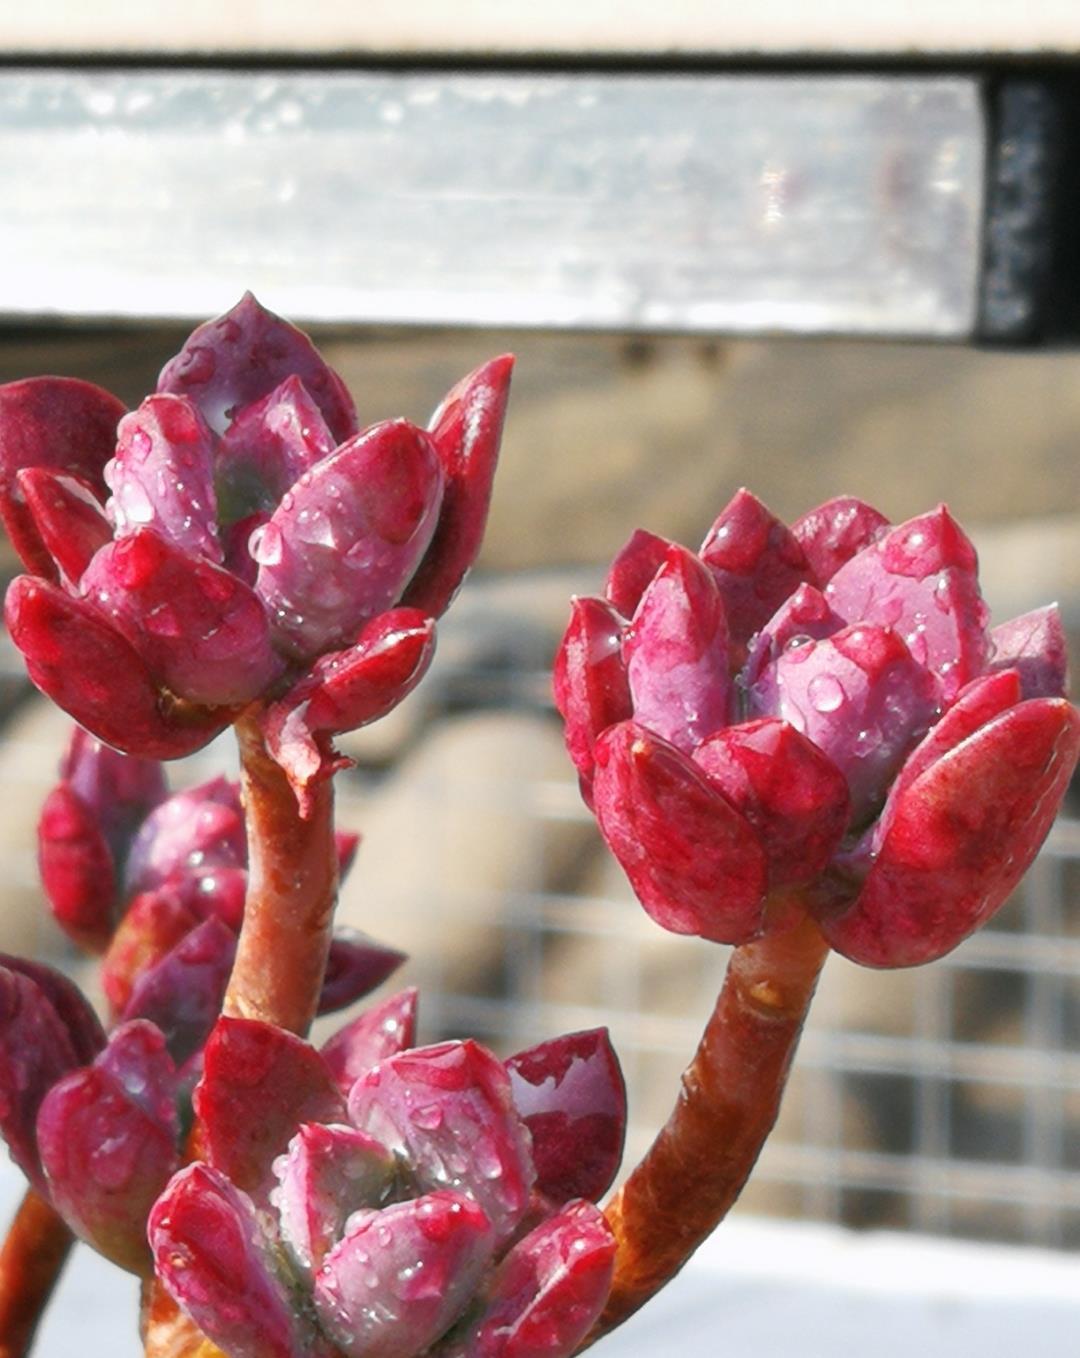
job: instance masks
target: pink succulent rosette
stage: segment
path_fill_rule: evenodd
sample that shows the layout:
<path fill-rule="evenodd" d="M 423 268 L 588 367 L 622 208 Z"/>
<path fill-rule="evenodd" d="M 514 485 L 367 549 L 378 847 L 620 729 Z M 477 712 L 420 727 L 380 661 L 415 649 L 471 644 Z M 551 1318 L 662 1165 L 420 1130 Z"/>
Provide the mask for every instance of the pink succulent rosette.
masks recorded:
<path fill-rule="evenodd" d="M 759 937 L 785 914 L 767 906 L 798 892 L 834 949 L 867 966 L 906 966 L 941 957 L 992 916 L 1020 880 L 1048 832 L 1080 754 L 1080 715 L 1066 699 L 1066 648 L 1057 608 L 1049 606 L 991 629 L 979 590 L 975 548 L 944 506 L 897 526 L 855 498 L 833 499 L 787 527 L 744 490 L 721 513 L 698 553 L 641 531 L 634 535 L 610 568 L 602 598 L 578 598 L 556 660 L 555 690 L 569 748 L 601 830 L 649 914 L 670 930 L 737 945 Z"/>
<path fill-rule="evenodd" d="M 179 757 L 201 747 L 257 698 L 268 704 L 262 718 L 267 741 L 306 807 L 313 783 L 339 767 L 332 736 L 382 716 L 415 686 L 431 659 L 435 619 L 446 609 L 480 547 L 513 363 L 502 356 L 477 369 L 450 392 L 425 429 L 399 419 L 360 429 L 349 393 L 306 336 L 248 295 L 231 312 L 198 328 L 162 372 L 156 392 L 130 413 L 109 393 L 86 382 L 49 377 L 0 386 L 0 516 L 30 573 L 13 581 L 5 603 L 8 626 L 35 683 L 88 730 L 118 750 L 154 759 Z"/>
<path fill-rule="evenodd" d="M 603 1031 L 557 1038 L 503 1064 L 474 1041 L 412 1049 L 416 992 L 406 991 L 381 1004 L 338 1033 L 321 1052 L 273 1025 L 225 1017 L 207 1046 L 204 1075 L 195 1095 L 202 1161 L 176 1173 L 150 1214 L 149 1236 L 160 1280 L 204 1334 L 234 1358 L 296 1358 L 314 1354 L 401 1358 L 423 1354 L 485 1358 L 566 1358 L 586 1334 L 607 1298 L 615 1243 L 594 1201 L 611 1182 L 621 1153 L 625 1108 L 622 1075 Z"/>

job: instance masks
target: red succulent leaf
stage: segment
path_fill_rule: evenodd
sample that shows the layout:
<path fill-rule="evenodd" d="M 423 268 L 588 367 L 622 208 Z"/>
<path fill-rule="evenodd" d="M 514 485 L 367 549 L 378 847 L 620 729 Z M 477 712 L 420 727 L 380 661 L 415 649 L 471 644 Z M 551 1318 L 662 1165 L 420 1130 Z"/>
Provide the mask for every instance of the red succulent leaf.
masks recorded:
<path fill-rule="evenodd" d="M 70 378 L 42 377 L 0 385 L 0 513 L 13 545 L 29 571 L 53 580 L 57 578 L 52 555 L 42 540 L 15 478 L 20 469 L 40 466 L 80 477 L 104 497 L 103 468 L 114 452 L 117 424 L 126 412 L 123 404 L 108 392 L 92 384 Z"/>
<path fill-rule="evenodd" d="M 272 1162 L 284 1152 L 300 1124 L 308 1122 L 339 1123 L 344 1120 L 345 1104 L 327 1065 L 310 1044 L 280 1028 L 253 1020 L 220 1017 L 205 1048 L 203 1077 L 194 1094 L 194 1107 L 201 1126 L 201 1149 L 205 1159 L 263 1207 L 274 1182 Z"/>
<path fill-rule="evenodd" d="M 926 768 L 902 790 L 890 810 L 890 820 L 863 888 L 851 908 L 839 914 L 825 913 L 820 924 L 836 951 L 866 965 L 890 967 L 919 964 L 943 956 L 995 913 L 1027 870 L 1051 825 L 1080 753 L 1080 714 L 1063 698 L 1026 701 L 1001 713 Z"/>
<path fill-rule="evenodd" d="M 105 1035 L 100 1022 L 86 998 L 73 982 L 52 967 L 23 958 L 0 953 L 0 968 L 24 977 L 34 984 L 64 1026 L 79 1065 L 91 1063 L 105 1045 Z"/>
<path fill-rule="evenodd" d="M 687 756 L 634 722 L 624 722 L 604 732 L 596 744 L 595 809 L 601 830 L 647 912 L 665 929 L 727 943 L 741 943 L 757 936 L 762 925 L 768 862 L 757 834 L 745 818 L 709 782 Z"/>
<path fill-rule="evenodd" d="M 68 935 L 80 946 L 92 952 L 100 952 L 107 946 L 112 932 L 116 879 L 112 854 L 93 813 L 67 784 L 61 783 L 46 798 L 38 823 L 38 863 L 43 889 L 53 916 Z"/>
<path fill-rule="evenodd" d="M 63 580 L 71 584 L 77 583 L 93 555 L 112 538 L 112 526 L 100 502 L 87 482 L 74 475 L 45 468 L 25 468 L 17 474 L 16 483 L 41 542 L 55 563 Z"/>
<path fill-rule="evenodd" d="M 422 1353 L 447 1330 L 471 1298 L 491 1260 L 495 1240 L 492 1227 L 479 1204 L 460 1192 L 436 1191 L 414 1200 L 397 1203 L 378 1211 L 355 1213 L 347 1236 L 334 1247 L 315 1276 L 313 1300 L 322 1327 L 348 1358 L 397 1358 Z"/>
<path fill-rule="evenodd" d="M 602 1214 L 589 1201 L 570 1203 L 562 1212 L 541 1224 L 515 1245 L 498 1267 L 483 1311 L 461 1340 L 450 1345 L 443 1358 L 570 1358 L 588 1333 L 607 1300 L 614 1269 L 615 1240 Z"/>
<path fill-rule="evenodd" d="M 167 785 L 160 761 L 123 755 L 107 746 L 80 727 L 74 727 L 60 766 L 60 777 L 82 800 L 93 813 L 117 861 L 125 857 L 133 834 L 152 809 L 167 796 Z"/>
<path fill-rule="evenodd" d="M 154 1202 L 179 1164 L 176 1071 L 166 1052 L 162 1035 L 149 1023 L 136 1022 L 118 1029 L 94 1065 L 71 1073 L 52 1088 L 40 1107 L 37 1122 L 38 1143 L 53 1205 L 73 1231 L 122 1268 L 145 1276 L 152 1262 L 146 1239 L 146 1219 Z"/>
<path fill-rule="evenodd" d="M 802 549 L 790 530 L 747 490 L 741 488 L 719 515 L 702 545 L 700 557 L 712 571 L 722 594 L 734 652 L 738 658 L 752 635 L 758 631 L 800 583 L 810 580 L 811 570 Z"/>
<path fill-rule="evenodd" d="M 708 568 L 692 553 L 675 544 L 644 592 L 622 643 L 635 720 L 686 753 L 727 721 L 730 698 L 728 627 L 721 594 Z"/>
<path fill-rule="evenodd" d="M 336 442 L 342 442 L 357 431 L 355 409 L 343 381 L 325 362 L 305 333 L 265 308 L 248 292 L 229 312 L 196 328 L 179 353 L 165 365 L 158 380 L 158 391 L 187 395 L 200 409 L 206 421 L 221 434 L 243 408 L 269 396 L 285 379 L 296 376 L 317 404 Z"/>
<path fill-rule="evenodd" d="M 329 1014 L 346 1007 L 370 993 L 398 969 L 408 959 L 406 954 L 378 943 L 355 930 L 338 927 L 331 941 L 318 1007 L 318 1015 Z"/>
<path fill-rule="evenodd" d="M 192 556 L 151 529 L 141 528 L 108 544 L 97 553 L 83 575 L 80 589 L 135 648 L 161 684 L 184 699 L 209 706 L 244 704 L 265 691 L 283 671 L 283 664 L 270 645 L 270 626 L 264 606 L 253 590 L 230 572 L 208 560 Z"/>
<path fill-rule="evenodd" d="M 211 918 L 198 925 L 161 959 L 135 981 L 122 1015 L 123 1019 L 145 1018 L 151 1020 L 165 1035 L 169 1051 L 178 1066 L 182 1066 L 205 1044 L 220 1010 L 236 950 L 236 936 L 218 919 Z"/>
<path fill-rule="evenodd" d="M 353 866 L 361 838 L 359 834 L 349 831 L 335 830 L 334 834 L 339 880 L 343 881 Z"/>
<path fill-rule="evenodd" d="M 136 896 L 118 925 L 102 963 L 101 974 L 102 986 L 114 1019 L 127 1008 L 134 988 L 140 977 L 161 962 L 200 922 L 201 917 L 187 898 L 189 893 L 178 885 L 170 883 Z"/>
<path fill-rule="evenodd" d="M 393 1155 L 370 1136 L 351 1127 L 310 1123 L 302 1126 L 273 1166 L 278 1183 L 269 1196 L 279 1215 L 283 1241 L 298 1272 L 309 1282 L 337 1241 L 346 1233 L 347 1223 L 354 1212 L 388 1200 L 397 1176 L 397 1165 Z"/>
<path fill-rule="evenodd" d="M 438 523 L 428 551 L 406 589 L 401 602 L 436 618 L 445 612 L 477 556 L 486 524 L 514 360 L 510 354 L 493 359 L 467 376 L 450 391 L 429 421 L 429 433 L 445 474 L 445 486 Z"/>
<path fill-rule="evenodd" d="M 500 1244 L 510 1239 L 525 1211 L 535 1176 L 526 1132 L 513 1106 L 509 1076 L 500 1062 L 482 1046 L 468 1040 L 409 1050 L 383 1060 L 354 1084 L 349 1095 L 349 1120 L 401 1156 L 422 1189 L 453 1188 L 469 1195 L 486 1212 Z"/>
<path fill-rule="evenodd" d="M 174 1176 L 150 1213 L 149 1238 L 158 1278 L 184 1311 L 211 1341 L 234 1358 L 308 1358 L 311 1338 L 298 1318 L 292 1296 L 278 1276 L 271 1251 L 252 1203 L 221 1174 L 203 1164 L 192 1164 Z"/>
<path fill-rule="evenodd" d="M 943 505 L 936 510 L 894 527 L 867 549 L 855 556 L 834 575 L 824 592 L 832 608 L 848 623 L 867 622 L 892 627 L 904 640 L 916 661 L 935 675 L 943 701 L 951 702 L 961 688 L 984 669 L 990 651 L 986 628 L 987 610 L 979 592 L 976 553 L 970 541 Z"/>
<path fill-rule="evenodd" d="M 830 500 L 804 514 L 790 526 L 792 534 L 802 549 L 818 584 L 824 586 L 846 562 L 877 540 L 889 526 L 889 521 L 876 509 L 855 497 L 841 496 Z"/>
<path fill-rule="evenodd" d="M 333 748 L 333 736 L 360 727 L 386 714 L 414 689 L 427 670 L 435 650 L 434 621 L 413 609 L 397 608 L 371 619 L 351 648 L 320 657 L 305 677 L 279 701 L 270 705 L 263 722 L 268 749 L 285 770 L 304 812 L 309 805 L 315 785 L 348 763 Z"/>
<path fill-rule="evenodd" d="M 625 619 L 632 617 L 647 587 L 663 565 L 673 544 L 669 540 L 642 529 L 637 529 L 614 559 L 605 580 L 604 597 Z"/>
<path fill-rule="evenodd" d="M 343 1094 L 347 1096 L 355 1082 L 381 1061 L 413 1046 L 415 1041 L 418 992 L 415 987 L 409 987 L 367 1010 L 332 1036 L 321 1049 L 321 1055 Z"/>
<path fill-rule="evenodd" d="M 1054 603 L 1012 619 L 991 629 L 991 670 L 1014 669 L 1020 674 L 1024 698 L 1065 696 L 1068 685 L 1068 662 L 1066 640 L 1059 609 Z"/>
<path fill-rule="evenodd" d="M 740 678 L 740 686 L 745 694 L 748 706 L 754 711 L 776 711 L 779 705 L 776 662 L 786 650 L 800 648 L 808 642 L 826 639 L 843 628 L 844 622 L 829 606 L 823 594 L 812 585 L 804 584 L 799 586 L 752 639 Z"/>
<path fill-rule="evenodd" d="M 248 517 L 255 511 L 272 512 L 286 492 L 309 470 L 334 450 L 335 442 L 317 405 L 299 378 L 293 374 L 262 399 L 241 409 L 223 436 L 219 450 L 217 482 L 221 520 L 226 524 Z"/>
<path fill-rule="evenodd" d="M 578 1197 L 598 1200 L 610 1185 L 621 1161 L 626 1123 L 626 1091 L 619 1063 L 605 1028 L 560 1036 L 513 1056 L 506 1062 L 515 1106 L 530 1133 L 537 1174 L 536 1188 L 550 1201 L 559 1204 Z"/>
<path fill-rule="evenodd" d="M 133 842 L 127 859 L 125 885 L 129 892 L 149 890 L 161 885 L 179 874 L 202 876 L 220 868 L 245 867 L 247 860 L 246 833 L 237 783 L 218 776 L 198 786 L 178 792 L 159 804 L 146 818 Z"/>
<path fill-rule="evenodd" d="M 217 525 L 217 508 L 213 480 L 214 450 L 213 435 L 194 404 L 181 396 L 153 395 L 120 422 L 115 456 L 105 469 L 105 480 L 113 493 L 107 505 L 118 538 L 149 526 L 189 557 L 201 556 L 218 563 L 222 557 Z"/>
<path fill-rule="evenodd" d="M 571 619 L 556 656 L 553 679 L 555 703 L 565 722 L 565 739 L 570 756 L 582 779 L 583 792 L 588 793 L 595 766 L 594 747 L 596 739 L 606 728 L 632 716 L 633 708 L 621 644 L 626 622 L 606 603 L 590 596 L 573 599 Z"/>
<path fill-rule="evenodd" d="M 226 709 L 210 709 L 174 702 L 160 692 L 155 679 L 137 651 L 85 600 L 72 598 L 50 583 L 22 575 L 10 583 L 5 602 L 5 617 L 11 638 L 23 653 L 32 682 L 78 722 L 117 750 L 154 759 L 176 759 L 200 749 L 229 724 L 234 713 Z"/>
<path fill-rule="evenodd" d="M 845 776 L 820 749 L 786 722 L 768 718 L 731 727 L 717 733 L 694 752 L 694 760 L 710 781 L 756 830 L 769 860 L 770 888 L 809 882 L 826 868 L 846 829 L 850 812 L 850 800 Z"/>

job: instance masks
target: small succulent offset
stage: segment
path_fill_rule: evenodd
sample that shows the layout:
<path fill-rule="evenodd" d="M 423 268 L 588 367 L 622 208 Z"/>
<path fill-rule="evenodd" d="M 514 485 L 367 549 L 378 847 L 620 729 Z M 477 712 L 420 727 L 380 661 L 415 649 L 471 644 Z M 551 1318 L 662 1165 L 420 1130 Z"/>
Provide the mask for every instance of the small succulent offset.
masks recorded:
<path fill-rule="evenodd" d="M 836 498 L 787 527 L 746 491 L 740 491 L 717 518 L 698 554 L 645 532 L 635 533 L 609 570 L 603 598 L 578 598 L 557 662 L 556 697 L 566 721 L 567 742 L 601 829 L 647 911 L 668 930 L 741 945 L 789 924 L 790 902 L 797 897 L 836 951 L 875 968 L 913 965 L 942 956 L 993 915 L 1028 868 L 1052 823 L 1080 752 L 1080 715 L 1065 698 L 1066 656 L 1060 617 L 1053 605 L 989 629 L 972 544 L 944 506 L 896 526 L 858 499 Z"/>

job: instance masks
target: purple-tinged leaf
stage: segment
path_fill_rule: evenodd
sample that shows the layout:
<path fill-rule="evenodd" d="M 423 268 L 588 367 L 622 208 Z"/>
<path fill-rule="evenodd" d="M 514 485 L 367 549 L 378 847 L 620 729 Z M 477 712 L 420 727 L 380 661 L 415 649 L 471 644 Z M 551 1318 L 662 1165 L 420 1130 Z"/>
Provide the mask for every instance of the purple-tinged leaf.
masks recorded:
<path fill-rule="evenodd" d="M 790 526 L 792 534 L 803 550 L 818 585 L 824 587 L 844 564 L 883 535 L 889 526 L 889 521 L 873 507 L 855 497 L 841 496 L 830 500 L 804 514 Z"/>
<path fill-rule="evenodd" d="M 708 568 L 693 554 L 678 545 L 671 547 L 664 562 L 644 592 L 622 643 L 635 720 L 686 754 L 727 721 L 730 697 L 728 629 L 720 592 Z"/>
<path fill-rule="evenodd" d="M 428 550 L 406 590 L 402 602 L 437 619 L 449 606 L 479 551 L 488 513 L 514 361 L 513 355 L 503 355 L 486 363 L 459 382 L 444 399 L 428 423 L 431 437 L 446 478 L 438 524 Z"/>
<path fill-rule="evenodd" d="M 14 547 L 30 572 L 55 580 L 57 575 L 51 554 L 42 540 L 16 481 L 18 471 L 41 466 L 80 477 L 104 498 L 103 468 L 113 454 L 118 423 L 125 413 L 125 406 L 106 390 L 75 378 L 41 377 L 0 385 L 0 512 Z"/>
<path fill-rule="evenodd" d="M 605 838 L 650 917 L 669 931 L 699 936 L 723 943 L 742 943 L 755 937 L 761 929 L 767 880 L 767 859 L 759 838 L 745 817 L 718 792 L 687 756 L 634 722 L 624 722 L 605 731 L 596 744 L 597 767 L 594 789 L 596 815 Z"/>
<path fill-rule="evenodd" d="M 104 477 L 112 493 L 107 505 L 118 538 L 149 526 L 188 556 L 220 562 L 222 558 L 213 481 L 214 438 L 195 405 L 183 398 L 170 395 L 153 395 L 120 422 L 116 454 L 105 468 Z"/>
<path fill-rule="evenodd" d="M 76 985 L 64 975 L 48 965 L 23 958 L 0 953 L 0 967 L 26 977 L 35 985 L 51 1006 L 66 1029 L 79 1065 L 88 1064 L 94 1060 L 105 1045 L 105 1034 L 100 1022 L 88 1001 Z"/>
<path fill-rule="evenodd" d="M 394 1156 L 370 1136 L 351 1127 L 310 1123 L 302 1126 L 273 1166 L 278 1185 L 270 1191 L 270 1202 L 278 1211 L 283 1241 L 298 1271 L 309 1282 L 337 1241 L 345 1234 L 347 1221 L 354 1212 L 384 1203 L 394 1186 L 398 1170 Z"/>
<path fill-rule="evenodd" d="M 75 727 L 60 765 L 60 776 L 92 811 L 118 863 L 126 857 L 132 835 L 145 818 L 167 795 L 167 786 L 163 768 L 159 761 L 120 754 L 80 727 Z"/>
<path fill-rule="evenodd" d="M 171 882 L 135 896 L 117 927 L 102 963 L 101 972 L 102 987 L 112 1015 L 115 1019 L 127 1008 L 133 990 L 139 979 L 164 959 L 205 918 L 192 906 L 190 888 Z"/>
<path fill-rule="evenodd" d="M 149 1215 L 149 1238 L 158 1278 L 188 1316 L 209 1339 L 234 1358 L 308 1358 L 310 1341 L 289 1292 L 274 1267 L 271 1245 L 264 1236 L 254 1206 L 223 1175 L 202 1164 L 192 1164 L 174 1176 Z"/>
<path fill-rule="evenodd" d="M 553 684 L 555 704 L 565 723 L 564 736 L 570 756 L 581 777 L 583 794 L 588 798 L 595 766 L 594 749 L 596 740 L 605 729 L 632 716 L 633 706 L 621 644 L 626 624 L 609 604 L 593 597 L 576 597 L 572 602 L 571 619 L 555 658 Z"/>
<path fill-rule="evenodd" d="M 327 1065 L 310 1044 L 278 1027 L 252 1020 L 223 1017 L 219 1019 L 205 1048 L 203 1077 L 195 1091 L 194 1105 L 201 1127 L 201 1151 L 209 1164 L 225 1173 L 234 1184 L 252 1196 L 258 1206 L 264 1206 L 275 1181 L 272 1166 L 303 1122 L 343 1123 L 346 1106 Z"/>
<path fill-rule="evenodd" d="M 446 1188 L 469 1195 L 487 1214 L 500 1244 L 511 1238 L 526 1209 L 535 1177 L 527 1133 L 513 1106 L 509 1076 L 500 1062 L 478 1043 L 466 1041 L 412 1049 L 382 1061 L 354 1084 L 349 1096 L 349 1119 L 403 1158 L 423 1190 Z"/>
<path fill-rule="evenodd" d="M 994 914 L 1026 872 L 1049 830 L 1080 755 L 1080 713 L 1063 699 L 1043 698 L 1024 702 L 998 715 L 927 768 L 904 789 L 891 808 L 889 824 L 863 888 L 850 910 L 823 913 L 819 923 L 833 948 L 863 965 L 893 967 L 919 964 L 943 956 Z"/>
<path fill-rule="evenodd" d="M 343 1094 L 347 1096 L 355 1082 L 380 1062 L 413 1046 L 415 1041 L 418 993 L 415 987 L 409 987 L 368 1009 L 332 1036 L 321 1049 L 321 1055 Z"/>
<path fill-rule="evenodd" d="M 559 1204 L 578 1197 L 597 1201 L 611 1184 L 622 1156 L 626 1122 L 626 1091 L 619 1063 L 605 1028 L 563 1035 L 513 1056 L 506 1062 L 515 1106 L 530 1134 L 537 1174 L 536 1187 L 549 1201 Z"/>
<path fill-rule="evenodd" d="M 94 553 L 112 539 L 112 526 L 101 504 L 88 484 L 74 475 L 45 468 L 26 468 L 17 474 L 17 492 L 21 495 L 41 542 L 54 561 L 62 579 L 70 585 L 76 585 Z"/>
<path fill-rule="evenodd" d="M 1007 621 L 991 630 L 991 670 L 1014 669 L 1019 672 L 1024 698 L 1065 697 L 1068 685 L 1068 662 L 1066 641 L 1059 609 L 1055 603 Z"/>
<path fill-rule="evenodd" d="M 751 641 L 739 682 L 751 711 L 776 711 L 779 705 L 776 662 L 785 651 L 798 649 L 810 641 L 823 640 L 843 628 L 844 622 L 829 606 L 823 594 L 812 585 L 803 584 L 799 586 Z"/>
<path fill-rule="evenodd" d="M 220 776 L 198 786 L 176 793 L 158 805 L 145 820 L 131 847 L 127 863 L 126 888 L 129 892 L 144 891 L 160 886 L 178 873 L 207 873 L 217 868 L 245 867 L 247 859 L 246 837 L 238 785 Z"/>
<path fill-rule="evenodd" d="M 264 307 L 248 292 L 229 312 L 196 328 L 178 355 L 166 364 L 158 380 L 158 391 L 182 394 L 194 401 L 211 427 L 221 434 L 242 409 L 270 395 L 286 378 L 298 377 L 319 408 L 336 442 L 342 442 L 356 432 L 356 417 L 352 401 L 340 377 L 326 364 L 306 334 Z"/>
<path fill-rule="evenodd" d="M 672 544 L 669 540 L 638 528 L 614 559 L 605 580 L 604 597 L 622 617 L 628 619 L 632 617 L 647 587 L 664 564 Z"/>
<path fill-rule="evenodd" d="M 480 1206 L 463 1193 L 436 1191 L 419 1198 L 355 1216 L 348 1234 L 329 1254 L 314 1279 L 314 1306 L 322 1327 L 349 1358 L 409 1358 L 423 1352 L 445 1332 L 469 1302 L 491 1260 L 495 1240 L 491 1225 Z"/>
<path fill-rule="evenodd" d="M 318 1008 L 318 1015 L 333 1013 L 359 1000 L 380 985 L 408 959 L 406 954 L 378 943 L 357 931 L 339 927 L 331 940 Z"/>
<path fill-rule="evenodd" d="M 235 935 L 219 920 L 211 918 L 198 925 L 158 962 L 135 982 L 122 1015 L 124 1019 L 145 1018 L 156 1024 L 165 1035 L 169 1051 L 178 1067 L 182 1067 L 206 1042 L 221 1008 L 236 949 Z"/>
<path fill-rule="evenodd" d="M 100 952 L 107 946 L 112 933 L 116 880 L 113 856 L 95 816 L 83 800 L 64 782 L 50 792 L 43 805 L 38 824 L 38 865 L 43 888 L 51 913 L 64 931 L 80 946 L 92 952 Z"/>
<path fill-rule="evenodd" d="M 178 759 L 203 747 L 228 725 L 235 714 L 227 709 L 209 709 L 177 701 L 162 693 L 143 659 L 88 601 L 72 598 L 47 582 L 21 575 L 8 586 L 4 614 L 12 640 L 23 653 L 32 682 L 79 723 L 118 751 L 155 759 Z"/>
<path fill-rule="evenodd" d="M 305 475 L 285 496 L 265 527 L 252 539 L 251 550 L 260 566 L 255 588 L 269 609 L 277 645 L 292 658 L 306 661 L 326 651 L 353 645 L 367 622 L 396 604 L 428 546 L 437 523 L 443 491 L 443 472 L 429 436 L 403 419 L 376 425 L 344 444 Z"/>
<path fill-rule="evenodd" d="M 152 1206 L 179 1164 L 176 1072 L 161 1035 L 151 1024 L 138 1022 L 119 1028 L 93 1066 L 72 1072 L 52 1088 L 42 1104 L 37 1121 L 38 1144 L 53 1204 L 73 1231 L 122 1268 L 146 1276 L 152 1261 L 146 1239 L 146 1220 Z"/>

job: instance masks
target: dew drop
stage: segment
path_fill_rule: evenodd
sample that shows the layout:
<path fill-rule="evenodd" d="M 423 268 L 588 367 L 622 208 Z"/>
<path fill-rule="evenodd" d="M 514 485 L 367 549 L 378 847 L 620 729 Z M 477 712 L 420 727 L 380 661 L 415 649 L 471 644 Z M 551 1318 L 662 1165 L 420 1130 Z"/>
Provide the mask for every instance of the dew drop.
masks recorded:
<path fill-rule="evenodd" d="M 828 674 L 817 674 L 811 680 L 807 689 L 807 695 L 811 704 L 816 711 L 823 714 L 834 712 L 841 707 L 847 696 L 838 678 Z"/>
<path fill-rule="evenodd" d="M 422 1130 L 431 1131 L 437 1130 L 443 1123 L 443 1108 L 437 1103 L 431 1103 L 414 1108 L 410 1115 L 412 1123 Z"/>
<path fill-rule="evenodd" d="M 140 455 L 144 455 L 150 451 L 152 446 L 152 441 L 150 436 L 143 428 L 136 428 L 131 435 L 130 440 L 130 447 L 132 451 Z"/>
<path fill-rule="evenodd" d="M 251 556 L 259 565 L 274 566 L 281 563 L 283 552 L 283 541 L 281 532 L 275 524 L 269 522 L 254 529 L 249 539 L 248 548 Z"/>
<path fill-rule="evenodd" d="M 118 505 L 127 523 L 143 524 L 151 522 L 155 516 L 153 504 L 144 487 L 136 481 L 126 480 L 121 486 L 117 494 Z"/>

